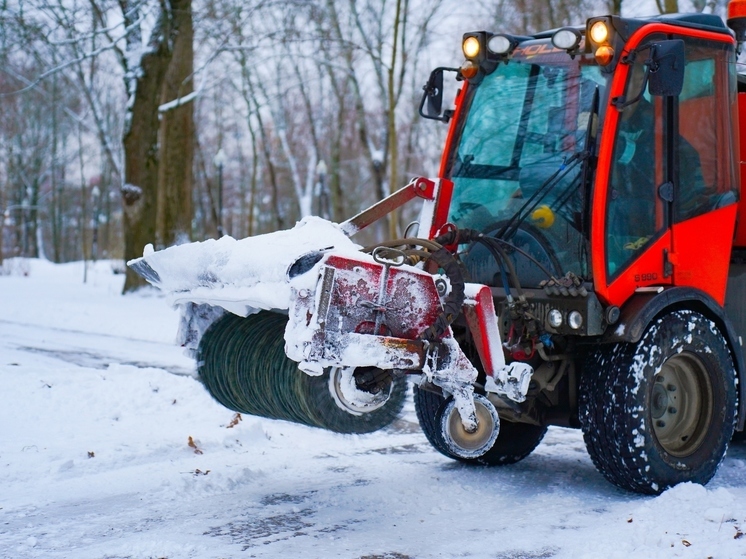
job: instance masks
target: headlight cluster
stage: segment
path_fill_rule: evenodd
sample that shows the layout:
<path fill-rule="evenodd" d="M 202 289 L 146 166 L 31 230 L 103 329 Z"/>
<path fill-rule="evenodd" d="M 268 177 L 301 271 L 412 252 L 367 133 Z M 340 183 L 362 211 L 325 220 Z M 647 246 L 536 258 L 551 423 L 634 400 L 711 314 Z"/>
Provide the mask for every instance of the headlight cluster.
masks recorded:
<path fill-rule="evenodd" d="M 610 18 L 602 17 L 604 18 L 592 18 L 587 21 L 586 26 L 586 36 L 589 40 L 590 49 L 599 65 L 605 66 L 611 63 L 614 58 L 614 50 L 611 45 L 612 41 L 612 28 Z"/>
<path fill-rule="evenodd" d="M 472 32 L 464 34 L 462 42 L 462 50 L 466 59 L 460 69 L 461 75 L 467 79 L 472 79 L 478 76 L 480 69 L 486 64 L 494 64 L 501 60 L 505 60 L 521 42 L 528 38 L 504 34 L 493 34 L 482 31 L 478 32 Z"/>
<path fill-rule="evenodd" d="M 562 311 L 555 309 L 551 309 L 547 315 L 547 324 L 554 329 L 560 328 L 565 322 L 572 330 L 578 330 L 583 326 L 584 320 L 583 316 L 578 310 L 573 310 L 566 314 L 566 318 Z"/>

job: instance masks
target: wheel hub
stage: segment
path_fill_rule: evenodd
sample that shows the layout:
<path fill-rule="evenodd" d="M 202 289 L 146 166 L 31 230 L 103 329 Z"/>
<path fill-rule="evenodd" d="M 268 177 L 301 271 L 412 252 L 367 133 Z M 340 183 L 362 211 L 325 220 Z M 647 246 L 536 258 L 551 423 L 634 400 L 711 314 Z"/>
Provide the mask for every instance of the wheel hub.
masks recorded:
<path fill-rule="evenodd" d="M 474 400 L 477 423 L 476 428 L 468 431 L 464 426 L 454 400 L 449 401 L 443 414 L 441 424 L 443 438 L 452 453 L 461 458 L 477 458 L 485 454 L 492 448 L 499 433 L 499 419 L 495 407 L 485 396 L 475 395 Z"/>
<path fill-rule="evenodd" d="M 702 362 L 695 354 L 683 352 L 672 357 L 665 363 L 656 377 L 651 396 L 651 412 L 655 437 L 666 452 L 673 456 L 681 458 L 688 456 L 695 452 L 702 443 L 709 429 L 713 408 L 713 391 L 709 378 Z"/>
<path fill-rule="evenodd" d="M 391 374 L 386 372 L 385 378 L 374 386 L 365 384 L 366 388 L 370 387 L 371 391 L 363 389 L 356 377 L 358 371 L 353 368 L 345 368 L 335 367 L 330 370 L 329 381 L 329 390 L 337 406 L 353 415 L 360 415 L 374 411 L 384 406 L 388 401 L 392 393 L 393 385 Z"/>
<path fill-rule="evenodd" d="M 653 388 L 652 405 L 652 415 L 654 419 L 660 419 L 667 411 L 669 399 L 668 398 L 668 393 L 662 383 L 656 382 Z"/>

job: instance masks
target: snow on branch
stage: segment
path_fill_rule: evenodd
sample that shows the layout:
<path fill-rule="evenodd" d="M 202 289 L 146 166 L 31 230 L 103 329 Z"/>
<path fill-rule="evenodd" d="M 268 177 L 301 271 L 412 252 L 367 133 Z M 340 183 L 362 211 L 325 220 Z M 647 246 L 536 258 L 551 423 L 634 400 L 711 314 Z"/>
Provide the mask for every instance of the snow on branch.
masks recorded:
<path fill-rule="evenodd" d="M 163 104 L 158 107 L 159 113 L 164 113 L 177 108 L 188 103 L 192 101 L 199 95 L 199 91 L 194 91 L 182 97 L 179 97 L 173 100 Z"/>

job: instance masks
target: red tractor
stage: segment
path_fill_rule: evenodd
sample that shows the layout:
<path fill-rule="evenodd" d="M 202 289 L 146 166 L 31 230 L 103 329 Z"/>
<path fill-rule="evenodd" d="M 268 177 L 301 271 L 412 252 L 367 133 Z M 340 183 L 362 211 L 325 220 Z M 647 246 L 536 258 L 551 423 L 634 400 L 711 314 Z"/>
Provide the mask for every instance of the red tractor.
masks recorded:
<path fill-rule="evenodd" d="M 638 19 L 609 16 L 589 18 L 584 27 L 569 27 L 528 36 L 476 32 L 463 35 L 464 64 L 459 68 L 437 68 L 430 76 L 419 112 L 425 117 L 451 123 L 437 179 L 416 179 L 399 192 L 334 229 L 348 237 L 409 199 L 423 199 L 418 235 L 381 243 L 358 251 L 335 240 L 297 248 L 286 268 L 287 304 L 278 304 L 241 289 L 241 280 L 225 279 L 226 259 L 213 261 L 175 293 L 184 310 L 183 342 L 197 352 L 201 377 L 214 397 L 231 409 L 347 432 L 367 432 L 390 423 L 402 406 L 405 373 L 416 374 L 414 401 L 420 425 L 434 449 L 457 460 L 492 465 L 515 463 L 529 455 L 551 425 L 581 428 L 593 463 L 610 482 L 632 491 L 654 494 L 683 481 L 707 483 L 715 473 L 735 431 L 743 431 L 746 418 L 746 365 L 741 334 L 746 327 L 746 202 L 740 202 L 740 111 L 746 115 L 746 79 L 735 72 L 739 43 L 746 38 L 746 0 L 733 0 L 727 26 L 714 14 L 677 14 Z M 171 273 L 162 256 L 174 247 L 130 264 L 157 286 Z M 443 110 L 444 74 L 451 72 L 461 85 L 453 107 Z M 319 223 L 303 222 L 298 239 Z M 272 245 L 273 234 L 254 239 Z"/>

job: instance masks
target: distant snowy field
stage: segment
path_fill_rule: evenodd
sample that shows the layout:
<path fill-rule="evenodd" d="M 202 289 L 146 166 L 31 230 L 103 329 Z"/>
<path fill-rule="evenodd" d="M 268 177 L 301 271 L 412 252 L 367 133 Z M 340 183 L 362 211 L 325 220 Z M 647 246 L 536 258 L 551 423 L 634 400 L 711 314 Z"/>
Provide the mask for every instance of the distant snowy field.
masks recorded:
<path fill-rule="evenodd" d="M 403 418 L 385 431 L 365 436 L 342 436 L 284 422 L 247 417 L 231 428 L 233 413 L 214 403 L 194 377 L 194 364 L 173 344 L 178 316 L 155 291 L 124 297 L 119 295 L 123 280 L 106 261 L 91 266 L 84 285 L 82 264 L 55 265 L 41 261 L 6 261 L 0 287 L 0 557 L 77 559 L 282 557 L 368 559 L 480 558 L 505 559 L 576 558 L 737 558 L 746 554 L 746 446 L 732 447 L 717 476 L 707 487 L 685 484 L 654 498 L 631 495 L 610 486 L 593 468 L 578 431 L 553 428 L 534 454 L 517 465 L 496 469 L 463 466 L 434 452 L 420 432 L 410 403 Z"/>

